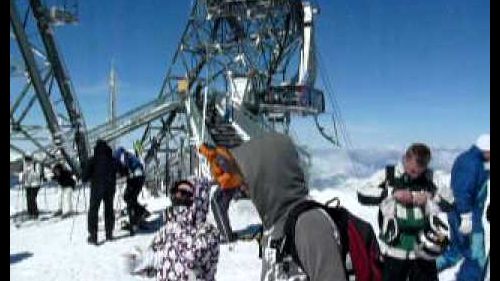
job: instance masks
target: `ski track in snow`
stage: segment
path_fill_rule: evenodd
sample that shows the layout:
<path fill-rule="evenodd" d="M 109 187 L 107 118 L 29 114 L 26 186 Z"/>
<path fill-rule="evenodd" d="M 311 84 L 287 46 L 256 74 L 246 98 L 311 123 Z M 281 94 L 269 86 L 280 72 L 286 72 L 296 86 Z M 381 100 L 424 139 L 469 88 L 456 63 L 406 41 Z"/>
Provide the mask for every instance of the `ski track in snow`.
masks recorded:
<path fill-rule="evenodd" d="M 106 280 L 154 280 L 154 279 L 132 276 L 124 271 L 122 254 L 129 252 L 134 246 L 145 247 L 150 241 L 155 233 L 140 233 L 130 238 L 125 231 L 119 230 L 119 222 L 115 226 L 115 241 L 102 244 L 98 247 L 87 245 L 87 217 L 84 213 L 62 220 L 51 219 L 44 221 L 26 222 L 17 228 L 12 218 L 10 225 L 10 279 L 18 281 L 45 280 L 72 280 L 77 281 Z M 356 196 L 356 188 L 369 184 L 376 184 L 384 177 L 383 165 L 370 166 L 369 170 L 376 171 L 370 177 L 356 178 L 344 169 L 350 165 L 343 164 L 340 169 L 327 169 L 333 165 L 329 160 L 335 160 L 327 156 L 327 158 L 314 158 L 314 166 L 319 167 L 312 176 L 311 196 L 322 203 L 334 197 L 339 197 L 341 204 L 360 217 L 370 222 L 376 231 L 377 208 L 359 205 Z M 222 245 L 216 279 L 222 281 L 238 280 L 243 281 L 260 280 L 260 264 L 256 242 L 238 242 L 231 245 Z M 239 201 L 231 205 L 230 212 L 233 228 L 238 229 L 250 224 L 259 222 L 256 211 L 249 201 Z M 55 211 L 57 204 L 57 188 L 41 189 L 37 198 L 40 211 Z M 25 200 L 16 188 L 10 188 L 10 216 L 17 213 L 25 207 Z M 146 195 L 139 200 L 148 204 L 148 209 L 153 212 L 163 210 L 169 201 L 165 197 L 153 198 Z M 439 185 L 449 182 L 449 170 L 443 168 L 444 172 L 437 171 L 435 177 Z M 453 281 L 456 267 L 440 274 L 440 281 Z M 85 209 L 84 198 L 89 199 L 88 189 L 80 194 L 78 210 L 82 213 Z M 101 219 L 99 223 L 99 241 L 104 241 L 104 223 Z M 486 251 L 489 251 L 489 223 L 485 222 L 486 238 Z M 115 206 L 124 206 L 123 202 L 119 202 L 115 201 Z M 73 197 L 75 207 L 77 199 L 77 191 Z M 73 223 L 74 227 L 71 241 L 70 236 Z M 100 217 L 104 208 L 101 204 Z M 488 195 L 486 206 L 490 203 Z"/>

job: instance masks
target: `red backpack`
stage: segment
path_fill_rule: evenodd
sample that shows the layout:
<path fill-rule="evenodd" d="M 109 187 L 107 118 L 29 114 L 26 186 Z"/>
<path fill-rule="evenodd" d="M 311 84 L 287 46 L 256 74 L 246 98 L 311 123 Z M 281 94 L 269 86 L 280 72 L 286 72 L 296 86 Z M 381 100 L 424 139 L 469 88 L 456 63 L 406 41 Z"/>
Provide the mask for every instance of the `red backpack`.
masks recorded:
<path fill-rule="evenodd" d="M 369 223 L 357 217 L 344 208 L 340 206 L 338 198 L 334 198 L 324 205 L 314 201 L 306 201 L 301 203 L 292 209 L 289 214 L 284 226 L 285 240 L 284 251 L 292 256 L 295 262 L 301 266 L 293 241 L 295 241 L 295 227 L 298 216 L 304 212 L 314 208 L 320 208 L 326 211 L 335 223 L 340 235 L 340 242 L 344 267 L 346 274 L 347 280 L 366 281 L 382 281 L 382 276 L 381 255 L 379 245 L 373 229 Z M 337 205 L 333 207 L 328 206 L 333 202 L 337 202 Z"/>

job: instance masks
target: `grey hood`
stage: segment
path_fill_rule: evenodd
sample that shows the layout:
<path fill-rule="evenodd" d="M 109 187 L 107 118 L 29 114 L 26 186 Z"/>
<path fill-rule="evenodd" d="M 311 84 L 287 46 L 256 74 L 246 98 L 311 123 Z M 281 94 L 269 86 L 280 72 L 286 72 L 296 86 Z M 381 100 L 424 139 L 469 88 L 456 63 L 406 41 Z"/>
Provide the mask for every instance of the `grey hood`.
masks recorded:
<path fill-rule="evenodd" d="M 303 201 L 308 195 L 308 189 L 305 182 L 304 172 L 300 166 L 298 153 L 292 141 L 288 136 L 276 133 L 267 133 L 261 137 L 253 139 L 231 150 L 242 173 L 249 190 L 249 195 L 259 214 L 265 228 L 268 229 L 273 225 L 297 203 Z"/>

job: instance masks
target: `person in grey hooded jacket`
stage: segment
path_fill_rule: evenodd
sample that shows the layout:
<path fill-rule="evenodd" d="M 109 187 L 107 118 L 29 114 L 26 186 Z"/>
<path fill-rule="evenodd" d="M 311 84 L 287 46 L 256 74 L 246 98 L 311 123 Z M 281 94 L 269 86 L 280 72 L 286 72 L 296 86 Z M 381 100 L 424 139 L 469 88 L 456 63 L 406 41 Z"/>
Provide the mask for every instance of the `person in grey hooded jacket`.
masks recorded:
<path fill-rule="evenodd" d="M 221 186 L 213 198 L 212 207 L 218 226 L 226 241 L 235 240 L 237 235 L 231 229 L 227 213 L 230 200 L 237 194 L 243 194 L 249 197 L 255 206 L 263 224 L 263 234 L 261 242 L 262 260 L 261 281 L 280 280 L 341 281 L 346 280 L 340 249 L 336 239 L 337 228 L 335 224 L 323 210 L 313 209 L 302 213 L 298 218 L 295 230 L 295 244 L 301 267 L 290 258 L 280 256 L 280 242 L 284 235 L 284 224 L 288 214 L 293 207 L 304 201 L 309 199 L 308 189 L 295 145 L 289 137 L 278 133 L 269 133 L 254 139 L 223 153 L 217 153 L 225 150 L 219 147 L 211 152 L 202 147 L 200 151 L 207 157 L 212 169 L 212 173 Z"/>

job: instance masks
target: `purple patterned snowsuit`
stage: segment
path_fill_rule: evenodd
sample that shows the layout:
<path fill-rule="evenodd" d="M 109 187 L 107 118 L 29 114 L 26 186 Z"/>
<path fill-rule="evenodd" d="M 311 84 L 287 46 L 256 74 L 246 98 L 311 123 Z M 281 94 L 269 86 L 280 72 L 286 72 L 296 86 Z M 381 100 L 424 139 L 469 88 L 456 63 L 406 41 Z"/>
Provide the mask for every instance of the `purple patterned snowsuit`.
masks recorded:
<path fill-rule="evenodd" d="M 206 221 L 208 211 L 210 184 L 206 179 L 197 179 L 193 182 L 195 187 L 194 200 L 192 207 L 176 206 L 170 209 L 165 226 L 155 235 L 152 246 L 155 254 L 155 259 L 160 267 L 158 268 L 156 276 L 158 281 L 171 281 L 175 280 L 198 281 L 214 281 L 219 254 L 219 233 L 216 227 Z"/>

